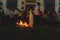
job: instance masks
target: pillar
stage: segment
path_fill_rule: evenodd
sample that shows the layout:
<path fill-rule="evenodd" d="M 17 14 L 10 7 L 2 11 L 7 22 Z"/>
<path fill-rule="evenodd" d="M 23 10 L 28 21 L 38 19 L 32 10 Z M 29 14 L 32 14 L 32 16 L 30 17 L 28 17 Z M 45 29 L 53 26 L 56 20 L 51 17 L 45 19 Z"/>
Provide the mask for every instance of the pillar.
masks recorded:
<path fill-rule="evenodd" d="M 17 8 L 21 10 L 21 1 L 23 0 L 17 0 Z"/>
<path fill-rule="evenodd" d="M 3 7 L 5 13 L 6 11 L 6 1 L 8 0 L 3 0 Z"/>
<path fill-rule="evenodd" d="M 58 15 L 59 5 L 59 1 L 57 0 L 55 0 L 55 10 L 57 13 Z"/>
<path fill-rule="evenodd" d="M 44 0 L 36 0 L 36 2 L 40 2 L 40 11 L 44 12 Z"/>

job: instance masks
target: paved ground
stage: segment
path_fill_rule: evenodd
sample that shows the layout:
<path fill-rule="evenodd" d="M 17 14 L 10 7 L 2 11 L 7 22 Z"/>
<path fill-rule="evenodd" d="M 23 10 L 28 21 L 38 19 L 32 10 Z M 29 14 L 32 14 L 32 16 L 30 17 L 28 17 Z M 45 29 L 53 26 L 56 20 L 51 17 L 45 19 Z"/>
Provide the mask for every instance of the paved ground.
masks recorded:
<path fill-rule="evenodd" d="M 47 26 L 49 25 L 45 25 L 41 28 L 16 28 L 18 27 L 14 25 L 10 25 L 6 26 L 7 25 L 3 26 L 1 24 L 0 29 L 0 39 L 11 40 L 40 40 L 38 39 L 44 40 L 42 39 L 47 40 L 59 40 L 60 38 L 60 25 L 57 25 L 57 24 L 53 26 L 51 25 Z"/>

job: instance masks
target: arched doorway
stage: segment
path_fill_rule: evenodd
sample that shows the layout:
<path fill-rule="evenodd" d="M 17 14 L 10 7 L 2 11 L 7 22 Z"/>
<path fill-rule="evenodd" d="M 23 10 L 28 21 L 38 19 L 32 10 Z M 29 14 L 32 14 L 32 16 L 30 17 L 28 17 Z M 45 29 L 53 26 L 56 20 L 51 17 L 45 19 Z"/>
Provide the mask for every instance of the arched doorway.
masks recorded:
<path fill-rule="evenodd" d="M 26 6 L 26 11 L 29 11 L 31 8 L 32 10 L 35 5 L 36 4 L 29 4 L 27 5 Z"/>

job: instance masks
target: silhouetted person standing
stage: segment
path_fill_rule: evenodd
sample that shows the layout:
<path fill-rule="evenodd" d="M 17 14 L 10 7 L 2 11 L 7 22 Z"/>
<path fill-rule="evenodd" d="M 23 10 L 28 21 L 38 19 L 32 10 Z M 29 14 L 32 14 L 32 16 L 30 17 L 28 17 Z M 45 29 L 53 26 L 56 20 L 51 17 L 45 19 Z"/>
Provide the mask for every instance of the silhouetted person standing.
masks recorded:
<path fill-rule="evenodd" d="M 40 15 L 39 11 L 37 7 L 34 7 L 33 12 L 34 24 L 35 26 L 39 26 L 40 24 Z"/>
<path fill-rule="evenodd" d="M 2 20 L 4 16 L 4 11 L 2 7 L 0 7 L 0 25 L 2 21 Z"/>

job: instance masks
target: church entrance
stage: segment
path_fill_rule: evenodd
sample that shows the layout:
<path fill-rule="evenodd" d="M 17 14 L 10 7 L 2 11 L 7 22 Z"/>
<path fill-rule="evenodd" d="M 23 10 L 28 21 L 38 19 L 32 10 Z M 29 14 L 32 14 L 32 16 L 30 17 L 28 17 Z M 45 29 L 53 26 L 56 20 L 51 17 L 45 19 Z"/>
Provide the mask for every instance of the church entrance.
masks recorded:
<path fill-rule="evenodd" d="M 34 8 L 35 5 L 33 4 L 30 4 L 26 5 L 26 10 L 29 11 L 29 10 Z"/>

